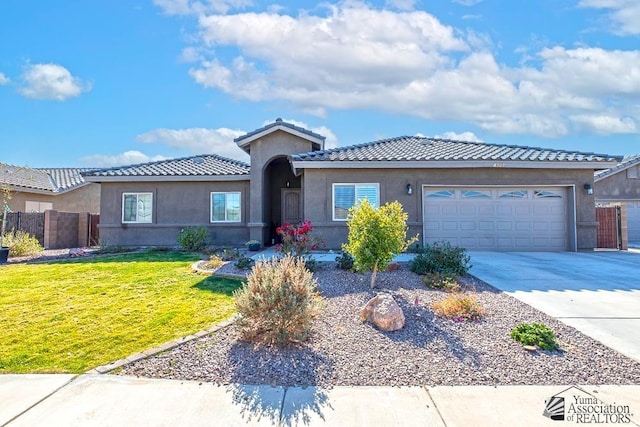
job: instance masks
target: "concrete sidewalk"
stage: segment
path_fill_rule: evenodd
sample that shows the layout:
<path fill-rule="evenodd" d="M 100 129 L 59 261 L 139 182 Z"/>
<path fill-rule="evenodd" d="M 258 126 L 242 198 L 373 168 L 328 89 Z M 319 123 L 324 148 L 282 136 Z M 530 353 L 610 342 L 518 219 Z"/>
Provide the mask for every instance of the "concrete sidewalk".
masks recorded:
<path fill-rule="evenodd" d="M 568 406 L 577 398 L 589 398 L 593 405 L 616 405 L 618 416 L 627 416 L 638 426 L 640 411 L 640 385 L 626 386 L 585 386 L 578 388 L 565 385 L 545 386 L 391 387 L 335 387 L 331 388 L 225 385 L 188 381 L 149 379 L 119 376 L 87 374 L 82 376 L 62 375 L 0 375 L 0 426 L 196 426 L 205 425 L 238 426 L 274 426 L 321 425 L 360 426 L 365 425 L 392 426 L 557 426 L 577 423 Z M 558 422 L 543 416 L 545 401 L 554 396 L 566 398 L 566 421 Z"/>

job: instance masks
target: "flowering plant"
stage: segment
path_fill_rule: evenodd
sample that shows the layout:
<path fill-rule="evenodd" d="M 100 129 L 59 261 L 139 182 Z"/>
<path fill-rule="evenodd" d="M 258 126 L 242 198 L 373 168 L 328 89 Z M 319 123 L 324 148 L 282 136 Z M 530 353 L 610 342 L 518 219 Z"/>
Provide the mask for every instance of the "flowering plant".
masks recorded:
<path fill-rule="evenodd" d="M 297 257 L 303 256 L 311 251 L 325 246 L 324 242 L 320 237 L 312 236 L 310 234 L 313 229 L 311 221 L 307 220 L 296 226 L 289 223 L 286 223 L 276 229 L 276 233 L 281 237 L 282 243 L 276 245 L 276 251 L 283 255 L 290 254 Z"/>

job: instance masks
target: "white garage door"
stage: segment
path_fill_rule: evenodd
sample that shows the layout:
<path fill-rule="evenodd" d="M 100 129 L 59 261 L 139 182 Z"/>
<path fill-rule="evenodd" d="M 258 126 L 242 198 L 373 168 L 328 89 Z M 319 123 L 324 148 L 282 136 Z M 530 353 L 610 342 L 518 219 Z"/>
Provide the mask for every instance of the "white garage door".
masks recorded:
<path fill-rule="evenodd" d="M 628 201 L 627 204 L 627 217 L 628 237 L 628 241 L 636 243 L 640 242 L 640 201 Z"/>
<path fill-rule="evenodd" d="M 568 208 L 566 188 L 470 188 L 423 187 L 424 213 L 424 242 L 429 243 L 444 240 L 450 241 L 454 245 L 464 247 L 470 250 L 525 251 L 564 251 L 568 249 Z"/>

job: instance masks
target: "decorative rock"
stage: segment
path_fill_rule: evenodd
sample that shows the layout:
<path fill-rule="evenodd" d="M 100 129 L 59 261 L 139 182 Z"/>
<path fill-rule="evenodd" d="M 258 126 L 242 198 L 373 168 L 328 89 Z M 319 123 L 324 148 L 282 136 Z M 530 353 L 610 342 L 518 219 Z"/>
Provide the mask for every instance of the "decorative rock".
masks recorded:
<path fill-rule="evenodd" d="M 531 352 L 533 352 L 537 350 L 538 349 L 534 346 L 528 345 L 524 345 L 523 348 L 528 351 Z"/>
<path fill-rule="evenodd" d="M 387 332 L 398 330 L 404 327 L 405 321 L 405 317 L 402 310 L 390 294 L 378 293 L 376 296 L 369 300 L 360 312 L 361 321 L 368 321 L 372 323 L 382 330 Z"/>

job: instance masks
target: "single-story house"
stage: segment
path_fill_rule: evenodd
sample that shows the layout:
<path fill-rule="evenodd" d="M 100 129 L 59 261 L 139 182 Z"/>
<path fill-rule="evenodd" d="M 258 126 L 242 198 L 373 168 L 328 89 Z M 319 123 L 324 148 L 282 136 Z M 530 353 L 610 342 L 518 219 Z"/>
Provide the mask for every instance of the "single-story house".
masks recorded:
<path fill-rule="evenodd" d="M 640 242 L 640 155 L 635 155 L 625 158 L 615 166 L 609 169 L 596 172 L 594 182 L 596 203 L 604 205 L 614 203 L 622 203 L 626 204 L 627 210 L 627 229 L 629 242 Z"/>
<path fill-rule="evenodd" d="M 594 171 L 614 167 L 622 157 L 569 151 L 408 136 L 325 150 L 323 136 L 279 119 L 234 140 L 250 156 L 250 165 L 211 154 L 95 171 L 84 173 L 85 181 L 101 183 L 101 239 L 116 245 L 175 245 L 181 229 L 191 226 L 207 226 L 214 244 L 241 244 L 252 238 L 267 246 L 276 240 L 275 228 L 285 222 L 296 223 L 304 219 L 311 220 L 315 232 L 324 238 L 328 248 L 339 248 L 347 235 L 347 210 L 364 197 L 377 206 L 397 199 L 408 214 L 410 233 L 419 235 L 422 243 L 446 240 L 471 250 L 538 251 L 569 251 L 592 249 L 596 246 L 595 200 L 593 195 Z"/>
<path fill-rule="evenodd" d="M 90 170 L 85 168 L 32 168 L 16 166 L 0 163 L 0 187 L 9 190 L 11 197 L 7 202 L 12 211 L 27 212 L 43 212 L 47 210 L 55 210 L 65 212 L 80 212 L 99 213 L 100 205 L 100 184 L 86 182 L 81 174 Z"/>

